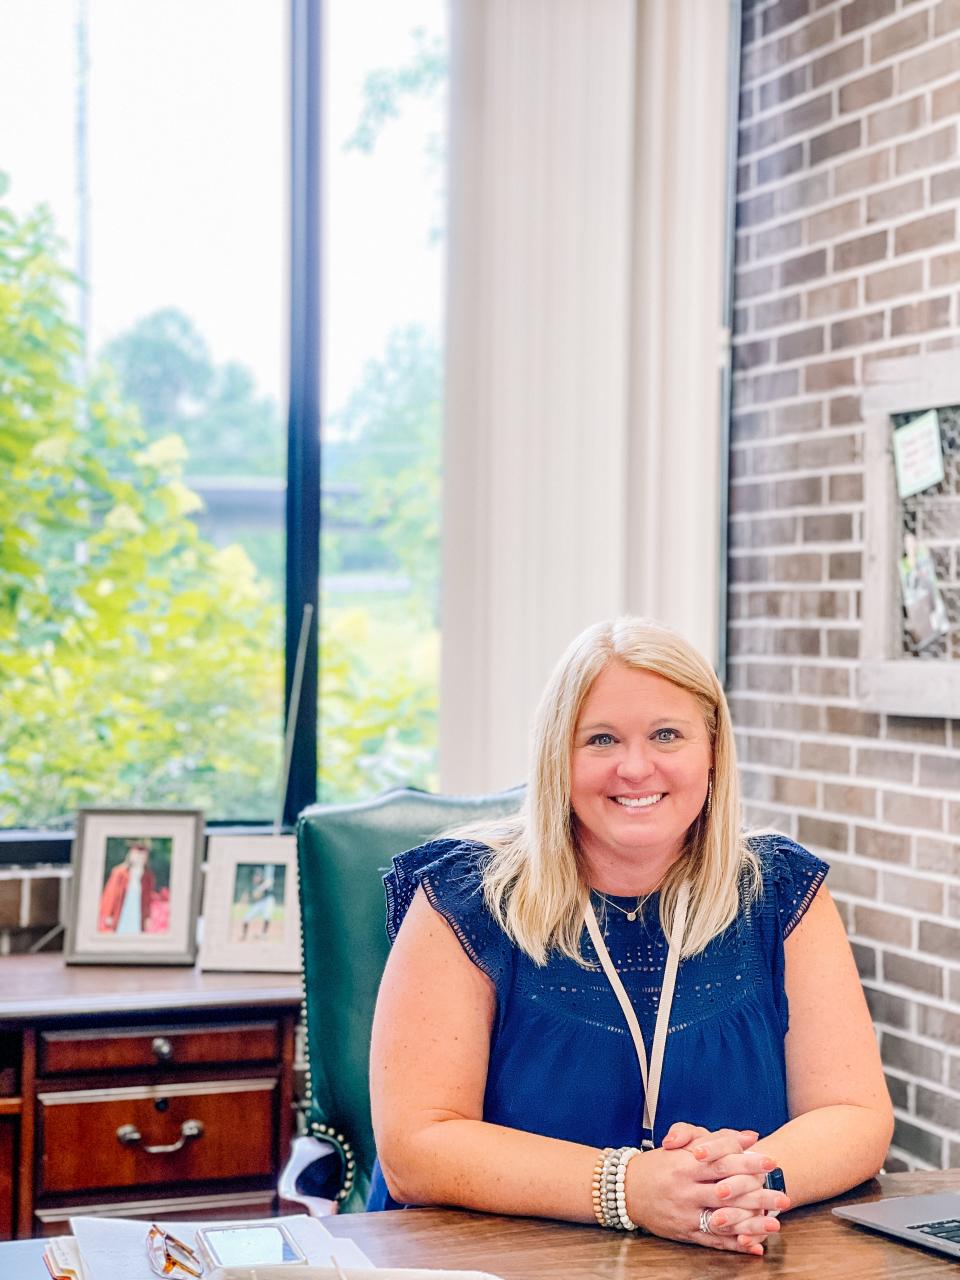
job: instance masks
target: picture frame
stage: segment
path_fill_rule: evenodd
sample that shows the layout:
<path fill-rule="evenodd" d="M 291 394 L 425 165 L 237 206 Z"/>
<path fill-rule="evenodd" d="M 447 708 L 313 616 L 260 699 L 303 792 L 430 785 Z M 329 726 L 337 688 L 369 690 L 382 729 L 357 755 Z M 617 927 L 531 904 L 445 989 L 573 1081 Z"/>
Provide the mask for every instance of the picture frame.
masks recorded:
<path fill-rule="evenodd" d="M 64 955 L 67 964 L 193 965 L 197 955 L 197 926 L 205 818 L 201 810 L 174 808 L 85 808 L 78 811 L 71 857 L 71 887 Z"/>
<path fill-rule="evenodd" d="M 270 834 L 215 835 L 209 836 L 203 902 L 203 922 L 198 966 L 205 971 L 298 972 L 302 969 L 296 837 Z"/>

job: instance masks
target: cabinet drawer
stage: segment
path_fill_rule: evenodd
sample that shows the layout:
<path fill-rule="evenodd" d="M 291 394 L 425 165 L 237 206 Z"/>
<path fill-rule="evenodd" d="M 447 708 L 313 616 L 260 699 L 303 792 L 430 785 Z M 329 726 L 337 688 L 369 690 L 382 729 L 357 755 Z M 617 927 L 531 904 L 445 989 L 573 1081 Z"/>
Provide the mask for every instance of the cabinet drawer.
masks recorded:
<path fill-rule="evenodd" d="M 44 1194 L 167 1183 L 269 1177 L 275 1173 L 274 1144 L 277 1085 L 276 1079 L 252 1079 L 79 1091 L 43 1092 L 38 1095 L 40 1132 L 39 1191 Z"/>
<path fill-rule="evenodd" d="M 78 1073 L 90 1073 L 168 1065 L 173 1067 L 225 1063 L 276 1062 L 280 1055 L 281 1041 L 279 1024 L 271 1019 L 240 1024 L 228 1024 L 199 1027 L 171 1026 L 58 1031 L 47 1030 L 40 1033 L 39 1073 L 43 1076 Z"/>

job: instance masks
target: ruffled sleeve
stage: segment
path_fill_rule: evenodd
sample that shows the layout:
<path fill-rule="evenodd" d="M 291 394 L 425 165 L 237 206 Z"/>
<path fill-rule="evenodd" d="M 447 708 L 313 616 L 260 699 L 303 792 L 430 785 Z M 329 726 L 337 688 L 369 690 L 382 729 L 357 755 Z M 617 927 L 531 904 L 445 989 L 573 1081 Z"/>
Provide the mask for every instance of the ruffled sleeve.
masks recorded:
<path fill-rule="evenodd" d="M 760 837 L 758 847 L 762 869 L 764 897 L 776 914 L 781 938 L 786 939 L 797 925 L 813 900 L 829 869 L 828 864 L 786 836 Z"/>
<path fill-rule="evenodd" d="M 513 945 L 486 908 L 483 896 L 481 873 L 482 858 L 489 852 L 486 846 L 476 842 L 448 838 L 438 839 L 400 854 L 394 858 L 391 870 L 384 877 L 387 911 L 386 929 L 392 943 L 419 887 L 423 888 L 429 903 L 450 926 L 470 960 L 491 978 L 498 990 L 511 963 Z"/>
<path fill-rule="evenodd" d="M 748 916 L 753 923 L 753 934 L 757 964 L 769 974 L 774 1001 L 783 1035 L 787 1033 L 789 1022 L 788 1002 L 785 989 L 785 966 L 784 941 L 798 924 L 813 900 L 828 871 L 828 865 L 786 836 L 773 834 L 755 837 L 752 844 L 759 857 L 762 877 L 762 890 L 759 900 L 751 905 Z"/>

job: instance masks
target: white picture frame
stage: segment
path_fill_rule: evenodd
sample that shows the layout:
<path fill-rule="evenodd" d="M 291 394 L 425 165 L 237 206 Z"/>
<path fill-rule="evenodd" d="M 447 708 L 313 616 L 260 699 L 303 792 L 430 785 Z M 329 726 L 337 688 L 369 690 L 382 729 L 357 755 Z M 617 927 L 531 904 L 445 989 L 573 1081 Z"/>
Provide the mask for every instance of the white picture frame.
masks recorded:
<path fill-rule="evenodd" d="M 64 953 L 66 964 L 193 965 L 196 957 L 196 936 L 205 817 L 200 809 L 88 808 L 78 811 L 71 857 L 71 887 Z"/>
<path fill-rule="evenodd" d="M 203 900 L 203 922 L 198 965 L 204 971 L 298 972 L 302 969 L 296 837 L 268 834 L 214 835 L 209 836 Z"/>
<path fill-rule="evenodd" d="M 873 362 L 863 394 L 864 442 L 864 550 L 861 643 L 858 677 L 859 706 L 864 710 L 917 718 L 960 718 L 960 662 L 944 658 L 919 659 L 903 653 L 903 626 L 899 563 L 903 551 L 900 532 L 900 501 L 896 488 L 892 438 L 892 416 L 908 413 L 919 414 L 931 408 L 943 409 L 960 404 L 960 368 L 954 351 L 940 351 Z"/>

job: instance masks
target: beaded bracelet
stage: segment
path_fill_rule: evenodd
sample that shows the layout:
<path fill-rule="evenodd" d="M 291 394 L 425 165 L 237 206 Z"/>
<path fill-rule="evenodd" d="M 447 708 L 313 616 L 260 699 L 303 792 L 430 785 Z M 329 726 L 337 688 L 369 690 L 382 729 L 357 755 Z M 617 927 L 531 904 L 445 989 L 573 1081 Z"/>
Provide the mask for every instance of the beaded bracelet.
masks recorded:
<path fill-rule="evenodd" d="M 609 1228 L 619 1229 L 619 1216 L 617 1212 L 615 1180 L 616 1174 L 616 1168 L 619 1161 L 621 1149 L 608 1149 L 603 1165 L 601 1194 L 604 1217 L 604 1225 Z"/>
<path fill-rule="evenodd" d="M 620 1229 L 627 1231 L 634 1231 L 638 1229 L 636 1223 L 632 1221 L 627 1212 L 625 1185 L 625 1180 L 628 1164 L 633 1157 L 640 1154 L 639 1149 L 634 1147 L 621 1148 L 620 1158 L 616 1166 L 615 1179 L 616 1202 Z"/>
<path fill-rule="evenodd" d="M 623 1147 L 615 1149 L 606 1148 L 595 1166 L 593 1180 L 593 1204 L 598 1223 L 609 1228 L 635 1232 L 638 1228 L 627 1213 L 625 1183 L 627 1167 L 631 1159 L 641 1153 L 636 1147 Z"/>
<path fill-rule="evenodd" d="M 602 1228 L 607 1226 L 606 1216 L 604 1212 L 602 1195 L 603 1187 L 603 1174 L 606 1158 L 612 1153 L 613 1149 L 608 1147 L 604 1149 L 598 1158 L 593 1171 L 592 1180 L 592 1198 L 594 1213 L 598 1223 Z"/>

